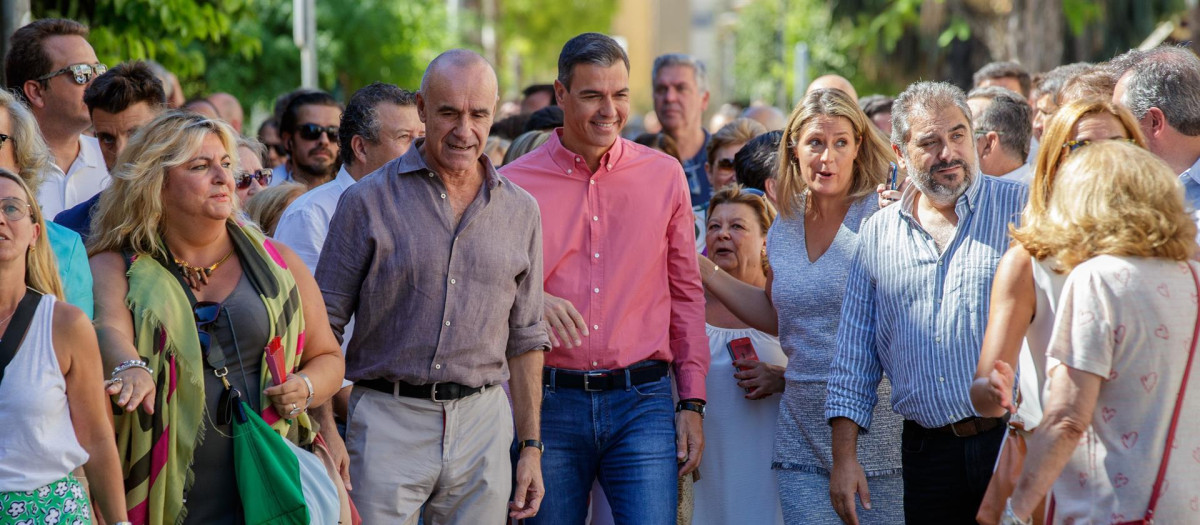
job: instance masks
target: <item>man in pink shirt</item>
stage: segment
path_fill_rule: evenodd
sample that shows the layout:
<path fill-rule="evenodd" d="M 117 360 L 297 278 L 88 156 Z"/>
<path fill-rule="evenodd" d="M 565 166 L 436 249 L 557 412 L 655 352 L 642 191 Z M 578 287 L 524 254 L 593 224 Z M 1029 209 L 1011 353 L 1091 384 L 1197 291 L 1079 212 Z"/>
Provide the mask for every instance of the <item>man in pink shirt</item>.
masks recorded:
<path fill-rule="evenodd" d="M 611 37 L 587 32 L 568 41 L 561 52 L 555 93 L 564 114 L 564 127 L 555 130 L 544 145 L 503 168 L 502 173 L 537 198 L 543 223 L 545 311 L 554 349 L 545 357 L 542 433 L 546 446 L 542 464 L 548 490 L 539 512 L 530 524 L 583 524 L 592 482 L 599 478 L 619 523 L 674 523 L 677 500 L 676 477 L 696 470 L 703 448 L 702 422 L 709 354 L 704 326 L 704 298 L 696 262 L 690 192 L 680 163 L 668 156 L 619 137 L 629 111 L 628 56 Z M 681 402 L 672 402 L 672 376 Z"/>

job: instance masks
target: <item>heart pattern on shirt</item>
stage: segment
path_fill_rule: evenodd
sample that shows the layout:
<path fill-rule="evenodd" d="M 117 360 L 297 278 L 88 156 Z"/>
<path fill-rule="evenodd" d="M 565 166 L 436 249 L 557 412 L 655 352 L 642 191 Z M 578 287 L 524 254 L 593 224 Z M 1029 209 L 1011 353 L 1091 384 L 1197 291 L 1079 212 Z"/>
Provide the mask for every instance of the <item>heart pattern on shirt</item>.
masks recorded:
<path fill-rule="evenodd" d="M 1129 483 L 1129 478 L 1122 473 L 1118 473 L 1113 479 L 1113 484 L 1114 488 L 1121 488 L 1125 486 Z"/>
<path fill-rule="evenodd" d="M 1084 311 L 1079 315 L 1078 322 L 1079 326 L 1085 326 L 1095 321 L 1095 314 L 1090 311 Z"/>
<path fill-rule="evenodd" d="M 1160 324 L 1156 329 L 1154 335 L 1162 339 L 1167 340 L 1169 339 L 1169 329 L 1164 325 Z"/>
<path fill-rule="evenodd" d="M 1156 288 L 1158 294 L 1165 298 L 1170 298 L 1170 293 L 1167 284 L 1163 283 Z"/>
<path fill-rule="evenodd" d="M 1080 486 L 1080 487 L 1084 487 L 1086 485 L 1088 478 L 1087 474 L 1083 472 L 1079 472 L 1078 475 L 1078 482 Z"/>
<path fill-rule="evenodd" d="M 1109 422 L 1115 417 L 1116 411 L 1114 408 L 1108 407 L 1103 407 L 1102 412 L 1102 418 L 1105 423 Z"/>
<path fill-rule="evenodd" d="M 1121 440 L 1126 449 L 1131 449 L 1136 443 L 1138 439 L 1139 435 L 1135 430 L 1130 432 L 1122 435 Z"/>
<path fill-rule="evenodd" d="M 1193 450 L 1192 455 L 1193 459 L 1197 462 L 1200 463 L 1200 447 L 1197 447 Z"/>
<path fill-rule="evenodd" d="M 1108 379 L 1111 381 L 1116 379 L 1120 376 L 1119 375 L 1118 371 L 1116 369 L 1112 369 L 1110 372 Z"/>
<path fill-rule="evenodd" d="M 1111 523 L 1115 524 L 1124 522 L 1126 517 L 1122 514 L 1112 513 L 1110 517 L 1111 517 Z"/>
<path fill-rule="evenodd" d="M 1130 271 L 1128 268 L 1124 268 L 1117 273 L 1116 278 L 1122 285 L 1127 285 L 1130 279 Z"/>
<path fill-rule="evenodd" d="M 1158 374 L 1155 372 L 1151 372 L 1147 374 L 1140 377 L 1141 383 L 1145 392 L 1150 393 L 1154 389 L 1158 381 Z"/>
<path fill-rule="evenodd" d="M 1192 497 L 1189 502 L 1189 507 L 1195 512 L 1200 511 L 1200 497 Z"/>
<path fill-rule="evenodd" d="M 1126 332 L 1126 328 L 1124 324 L 1120 324 L 1113 331 L 1114 340 L 1114 344 L 1119 345 L 1123 342 Z"/>

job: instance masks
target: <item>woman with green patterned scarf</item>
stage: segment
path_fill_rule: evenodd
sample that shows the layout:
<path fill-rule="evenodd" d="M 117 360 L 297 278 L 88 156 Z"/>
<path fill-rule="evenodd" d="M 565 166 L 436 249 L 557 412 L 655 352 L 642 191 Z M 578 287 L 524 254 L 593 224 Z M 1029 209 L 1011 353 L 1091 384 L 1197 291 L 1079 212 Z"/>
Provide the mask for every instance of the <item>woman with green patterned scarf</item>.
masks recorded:
<path fill-rule="evenodd" d="M 312 443 L 316 431 L 306 409 L 322 404 L 340 388 L 345 363 L 328 324 L 322 297 L 309 271 L 290 249 L 268 239 L 240 213 L 231 168 L 237 161 L 236 136 L 227 124 L 191 113 L 173 112 L 164 114 L 141 130 L 117 159 L 112 186 L 101 195 L 88 248 L 95 282 L 96 322 L 105 369 L 112 370 L 107 389 L 120 412 L 115 418 L 118 449 L 123 469 L 129 518 L 134 523 L 241 523 L 244 519 L 234 471 L 231 414 L 238 399 L 248 402 L 274 430 L 301 447 Z M 336 439 L 336 432 L 322 432 L 328 441 Z"/>

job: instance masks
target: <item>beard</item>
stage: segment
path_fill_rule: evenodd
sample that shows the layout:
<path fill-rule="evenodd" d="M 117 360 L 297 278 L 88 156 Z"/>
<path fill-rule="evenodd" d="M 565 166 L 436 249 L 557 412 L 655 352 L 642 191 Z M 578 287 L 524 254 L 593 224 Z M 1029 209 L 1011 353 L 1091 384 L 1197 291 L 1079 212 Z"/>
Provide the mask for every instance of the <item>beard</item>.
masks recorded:
<path fill-rule="evenodd" d="M 965 159 L 955 159 L 950 161 L 936 163 L 927 170 L 915 169 L 909 174 L 912 182 L 923 195 L 936 203 L 946 205 L 953 204 L 958 198 L 962 196 L 977 176 L 978 156 L 977 151 L 974 155 L 973 162 L 969 162 Z M 963 179 L 954 184 L 949 184 L 936 180 L 934 174 L 940 170 L 960 166 L 964 171 Z M 906 154 L 905 161 L 908 166 L 916 166 Z"/>
<path fill-rule="evenodd" d="M 337 162 L 338 156 L 332 153 L 331 149 L 325 148 L 315 147 L 308 153 L 307 158 L 303 160 L 293 157 L 293 162 L 299 171 L 311 176 L 322 177 L 331 177 L 334 173 L 334 169 L 338 164 Z M 328 154 L 330 160 L 326 161 L 320 161 L 313 158 L 318 151 L 323 151 Z"/>

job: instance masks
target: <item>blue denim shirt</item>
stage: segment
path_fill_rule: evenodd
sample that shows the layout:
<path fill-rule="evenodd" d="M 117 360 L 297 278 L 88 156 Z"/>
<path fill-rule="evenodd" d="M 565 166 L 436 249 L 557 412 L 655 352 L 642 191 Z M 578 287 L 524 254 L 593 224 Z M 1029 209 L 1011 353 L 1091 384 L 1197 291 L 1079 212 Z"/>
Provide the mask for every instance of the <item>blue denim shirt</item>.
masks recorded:
<path fill-rule="evenodd" d="M 1028 197 L 1027 187 L 1014 182 L 978 175 L 955 207 L 959 220 L 954 236 L 942 253 L 911 214 L 916 188 L 910 185 L 900 202 L 875 214 L 863 227 L 849 275 L 826 404 L 826 418 L 847 417 L 864 429 L 869 429 L 876 400 L 876 388 L 885 372 L 892 383 L 892 406 L 899 415 L 931 429 L 977 415 L 968 396 L 985 332 L 992 283 L 997 263 L 1009 245 L 1008 224 L 1017 222 Z"/>
<path fill-rule="evenodd" d="M 705 139 L 699 151 L 692 157 L 683 161 L 682 164 L 688 183 L 691 194 L 691 203 L 693 207 L 701 206 L 705 208 L 712 195 L 712 189 L 708 179 L 706 168 L 708 146 L 712 136 L 704 129 Z"/>

